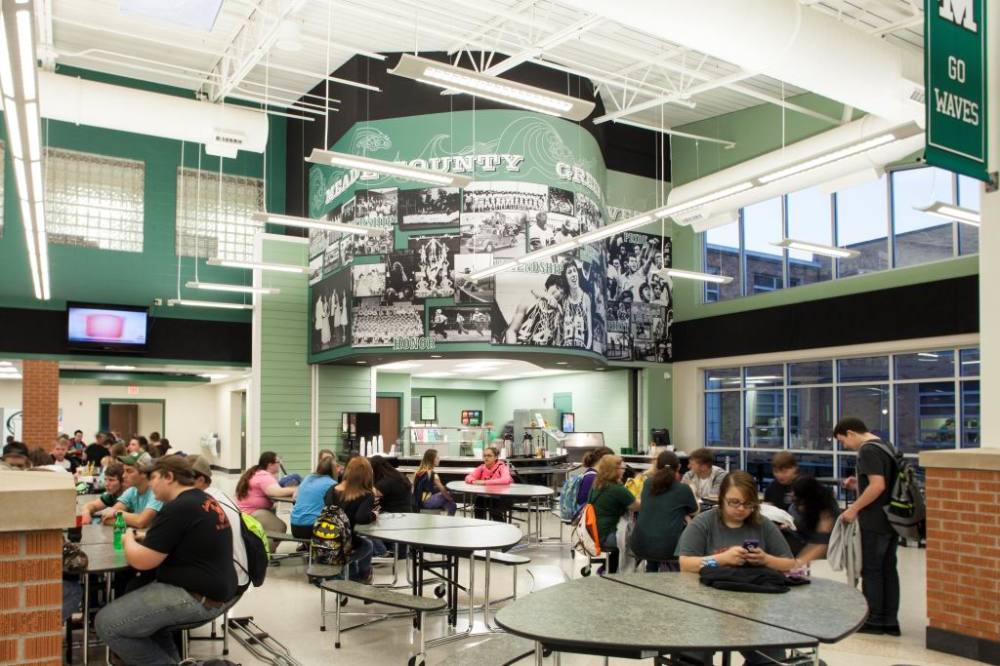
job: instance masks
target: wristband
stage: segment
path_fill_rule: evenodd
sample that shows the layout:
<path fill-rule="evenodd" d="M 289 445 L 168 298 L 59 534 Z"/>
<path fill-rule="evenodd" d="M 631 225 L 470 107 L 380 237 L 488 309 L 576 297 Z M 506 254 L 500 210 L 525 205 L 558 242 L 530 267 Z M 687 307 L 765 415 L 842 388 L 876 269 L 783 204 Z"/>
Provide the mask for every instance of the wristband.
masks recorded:
<path fill-rule="evenodd" d="M 718 568 L 718 562 L 716 558 L 712 556 L 706 556 L 708 557 L 703 557 L 701 562 L 703 567 L 714 568 Z"/>

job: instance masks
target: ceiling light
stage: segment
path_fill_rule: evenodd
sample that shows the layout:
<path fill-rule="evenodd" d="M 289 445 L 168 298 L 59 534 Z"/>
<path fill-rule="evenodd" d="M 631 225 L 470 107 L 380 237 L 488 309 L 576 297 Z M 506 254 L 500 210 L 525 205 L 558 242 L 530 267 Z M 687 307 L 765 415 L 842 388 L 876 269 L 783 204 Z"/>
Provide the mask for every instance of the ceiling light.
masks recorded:
<path fill-rule="evenodd" d="M 366 235 L 377 230 L 373 228 L 357 225 L 333 222 L 317 219 L 262 212 L 256 212 L 251 217 L 257 222 L 269 222 L 288 226 L 338 232 L 359 235 Z"/>
<path fill-rule="evenodd" d="M 720 284 L 728 284 L 733 281 L 733 277 L 671 268 L 661 269 L 657 274 L 668 276 L 672 278 L 680 278 Z"/>
<path fill-rule="evenodd" d="M 258 287 L 220 283 L 213 283 L 193 281 L 187 281 L 186 288 L 239 293 L 269 295 L 275 295 L 280 293 L 280 288 Z"/>
<path fill-rule="evenodd" d="M 601 240 L 650 223 L 656 219 L 653 215 L 647 213 L 619 222 L 584 233 L 577 237 L 577 241 L 580 246 Z"/>
<path fill-rule="evenodd" d="M 34 38 L 31 11 L 26 8 L 16 11 L 16 22 L 18 53 L 18 58 L 20 65 L 24 97 L 28 100 L 34 100 L 37 96 L 36 65 L 36 58 L 34 50 Z"/>
<path fill-rule="evenodd" d="M 110 371 L 128 371 L 135 370 L 137 366 L 127 365 L 105 365 L 103 369 Z"/>
<path fill-rule="evenodd" d="M 515 263 L 522 264 L 531 263 L 559 254 L 573 250 L 579 246 L 579 241 L 572 239 L 531 252 L 517 259 Z"/>
<path fill-rule="evenodd" d="M 564 361 L 560 361 L 556 362 L 556 365 L 560 365 L 563 366 L 568 365 L 568 362 Z"/>
<path fill-rule="evenodd" d="M 367 361 L 359 360 L 360 361 L 356 361 L 355 363 L 360 365 L 367 364 Z"/>
<path fill-rule="evenodd" d="M 442 378 L 454 376 L 454 373 L 448 372 L 430 372 L 428 373 L 416 374 L 412 377 L 423 378 Z"/>
<path fill-rule="evenodd" d="M 189 0 L 185 2 L 165 2 L 161 0 L 118 0 L 120 14 L 127 16 L 135 16 L 143 18 L 181 26 L 187 28 L 209 32 L 213 29 L 224 0 Z"/>
<path fill-rule="evenodd" d="M 17 373 L 20 371 L 16 368 L 14 367 L 3 366 L 5 367 L 0 367 L 0 373 Z"/>
<path fill-rule="evenodd" d="M 0 367 L 8 367 L 13 366 L 13 363 L 9 361 L 0 361 Z"/>
<path fill-rule="evenodd" d="M 895 141 L 896 137 L 892 133 L 887 133 L 861 142 L 852 146 L 845 147 L 804 161 L 799 163 L 764 175 L 758 178 L 761 183 L 765 184 L 832 163 Z"/>
<path fill-rule="evenodd" d="M 497 368 L 507 364 L 504 362 L 483 362 L 464 363 L 456 365 L 454 369 L 461 370 L 489 370 Z"/>
<path fill-rule="evenodd" d="M 916 210 L 952 221 L 955 221 L 977 227 L 981 226 L 981 213 L 972 209 L 962 208 L 954 205 L 941 202 L 936 202 L 926 207 L 914 207 Z"/>
<path fill-rule="evenodd" d="M 386 160 L 314 148 L 312 152 L 306 161 L 312 163 L 328 166 L 334 166 L 381 174 L 409 180 L 428 183 L 441 186 L 465 187 L 472 182 L 472 178 L 446 172 L 410 166 Z"/>
<path fill-rule="evenodd" d="M 934 353 L 926 352 L 922 352 L 918 353 L 919 358 L 920 357 L 935 359 L 935 360 L 939 358 L 938 354 Z"/>
<path fill-rule="evenodd" d="M 245 310 L 252 310 L 254 305 L 250 304 L 228 302 L 210 301 L 190 299 L 168 299 L 168 306 L 182 306 Z"/>
<path fill-rule="evenodd" d="M 403 54 L 396 66 L 390 73 L 412 79 L 450 91 L 458 92 L 545 114 L 559 116 L 580 122 L 590 115 L 596 105 L 592 102 L 494 76 L 407 54 Z"/>
<path fill-rule="evenodd" d="M 744 192 L 756 186 L 752 181 L 747 181 L 677 204 L 673 204 L 666 206 L 654 211 L 655 217 L 659 219 L 665 218 L 683 212 Z"/>
<path fill-rule="evenodd" d="M 223 379 L 228 378 L 229 374 L 219 373 L 202 373 L 197 376 L 199 377 L 211 380 L 219 380 Z"/>
<path fill-rule="evenodd" d="M 473 272 L 467 278 L 475 282 L 508 270 L 516 265 L 517 261 L 513 261 L 509 262 L 501 263 Z"/>
<path fill-rule="evenodd" d="M 431 353 L 430 358 L 437 359 L 443 358 L 443 356 L 438 354 L 432 354 Z"/>
<path fill-rule="evenodd" d="M 786 240 L 770 243 L 775 246 L 786 248 L 792 250 L 797 250 L 834 258 L 846 259 L 860 256 L 859 250 L 813 243 L 791 239 L 784 239 Z"/>
<path fill-rule="evenodd" d="M 299 266 L 287 264 L 282 264 L 218 258 L 207 259 L 207 265 L 255 270 L 297 273 L 304 274 L 310 269 L 306 266 Z"/>
<path fill-rule="evenodd" d="M 394 362 L 377 366 L 377 369 L 382 370 L 396 370 L 413 369 L 421 367 L 422 364 L 417 362 Z"/>

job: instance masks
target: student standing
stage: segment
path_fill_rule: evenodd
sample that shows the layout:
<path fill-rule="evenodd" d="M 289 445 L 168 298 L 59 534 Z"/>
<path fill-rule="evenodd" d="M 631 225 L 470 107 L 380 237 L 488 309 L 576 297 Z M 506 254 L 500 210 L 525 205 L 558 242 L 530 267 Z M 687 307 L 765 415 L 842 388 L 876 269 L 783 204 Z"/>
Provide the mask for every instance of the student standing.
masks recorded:
<path fill-rule="evenodd" d="M 855 417 L 846 417 L 836 424 L 833 433 L 842 446 L 857 453 L 857 476 L 847 479 L 845 486 L 858 489 L 859 496 L 841 515 L 841 520 L 848 524 L 858 519 L 862 545 L 862 590 L 869 607 L 869 620 L 859 629 L 860 633 L 900 635 L 898 612 L 900 600 L 900 586 L 897 568 L 897 554 L 898 538 L 883 509 L 890 502 L 892 480 L 898 475 L 895 459 L 874 443 L 879 442 L 892 449 L 891 445 L 869 431 L 864 422 Z"/>

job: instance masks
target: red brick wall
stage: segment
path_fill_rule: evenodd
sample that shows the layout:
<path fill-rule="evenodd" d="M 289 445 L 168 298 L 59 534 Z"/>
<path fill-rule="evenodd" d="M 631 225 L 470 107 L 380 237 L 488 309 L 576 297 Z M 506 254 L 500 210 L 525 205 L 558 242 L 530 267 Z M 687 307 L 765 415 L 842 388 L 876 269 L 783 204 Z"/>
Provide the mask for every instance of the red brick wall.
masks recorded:
<path fill-rule="evenodd" d="M 1000 471 L 928 468 L 926 478 L 927 512 L 927 607 L 930 626 L 978 638 L 1000 641 L 1000 580 L 997 575 L 1000 565 L 1000 520 L 997 509 L 1000 498 Z"/>
<path fill-rule="evenodd" d="M 58 434 L 59 368 L 57 361 L 35 360 L 23 360 L 22 365 L 22 434 L 24 441 L 30 448 L 42 447 L 50 451 L 54 439 Z"/>
<path fill-rule="evenodd" d="M 62 534 L 60 530 L 0 534 L 0 665 L 13 664 L 30 664 L 34 666 L 59 666 L 62 662 L 61 657 L 63 628 L 61 622 L 62 580 Z"/>

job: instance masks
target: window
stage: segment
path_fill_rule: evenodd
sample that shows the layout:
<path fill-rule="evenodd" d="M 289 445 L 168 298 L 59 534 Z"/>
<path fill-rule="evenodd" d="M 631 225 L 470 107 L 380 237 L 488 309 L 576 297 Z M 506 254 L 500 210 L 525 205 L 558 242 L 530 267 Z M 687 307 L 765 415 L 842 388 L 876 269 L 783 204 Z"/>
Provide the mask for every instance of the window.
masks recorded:
<path fill-rule="evenodd" d="M 894 264 L 898 267 L 914 265 L 949 258 L 954 255 L 953 231 L 954 223 L 916 209 L 937 202 L 954 203 L 954 174 L 934 167 L 899 170 L 892 174 L 893 225 L 894 235 Z"/>
<path fill-rule="evenodd" d="M 49 242 L 109 250 L 139 252 L 143 251 L 144 187 L 145 166 L 143 162 L 50 148 L 46 152 L 44 169 L 46 221 Z"/>
<path fill-rule="evenodd" d="M 833 382 L 833 362 L 829 360 L 824 361 L 818 361 L 788 364 L 788 385 L 815 384 L 828 384 Z"/>
<path fill-rule="evenodd" d="M 706 302 L 712 302 L 731 299 L 742 295 L 742 285 L 740 264 L 741 246 L 739 221 L 709 230 L 705 233 L 705 272 L 735 277 L 732 283 L 724 285 L 714 285 L 711 291 L 706 289 L 705 296 Z"/>
<path fill-rule="evenodd" d="M 784 392 L 780 390 L 746 390 L 745 394 L 746 398 L 746 446 L 752 448 L 765 448 L 770 449 L 783 448 L 784 436 Z"/>
<path fill-rule="evenodd" d="M 866 357 L 843 359 L 838 361 L 839 382 L 856 382 L 889 380 L 889 368 L 887 355 L 878 357 Z"/>
<path fill-rule="evenodd" d="M 741 393 L 737 391 L 728 391 L 726 392 L 710 393 L 706 394 L 706 445 L 718 447 L 735 447 L 740 445 L 740 405 Z"/>
<path fill-rule="evenodd" d="M 789 440 L 788 448 L 794 449 L 833 450 L 831 433 L 834 426 L 833 417 L 833 387 L 792 388 L 788 390 L 788 418 Z"/>
<path fill-rule="evenodd" d="M 981 182 L 977 180 L 960 174 L 958 180 L 958 205 L 963 208 L 980 211 Z M 965 224 L 958 224 L 959 242 L 959 252 L 962 255 L 979 253 L 979 229 L 971 225 Z"/>
<path fill-rule="evenodd" d="M 747 294 L 754 294 L 777 290 L 783 288 L 783 250 L 772 244 L 782 240 L 783 232 L 782 198 L 778 197 L 742 209 Z"/>
<path fill-rule="evenodd" d="M 869 430 L 883 437 L 890 437 L 889 399 L 890 391 L 888 385 L 867 385 L 863 386 L 843 386 L 838 389 L 839 409 L 838 419 L 847 416 L 854 416 L 861 419 L 867 426 Z"/>
<path fill-rule="evenodd" d="M 818 188 L 811 188 L 788 194 L 786 199 L 787 217 L 787 238 L 827 246 L 833 245 L 832 206 L 831 195 L 823 192 Z M 789 286 L 814 283 L 833 279 L 833 262 L 832 258 L 798 250 L 788 250 L 788 264 Z"/>
<path fill-rule="evenodd" d="M 911 354 L 903 354 L 895 356 L 895 379 L 916 379 L 946 377 L 953 377 L 955 373 L 954 360 L 954 350 L 944 350 L 942 351 L 928 351 Z"/>
<path fill-rule="evenodd" d="M 895 390 L 896 446 L 905 453 L 918 453 L 922 450 L 935 449 L 953 449 L 956 445 L 956 415 L 955 385 L 953 381 L 947 382 L 924 382 L 901 384 Z"/>
<path fill-rule="evenodd" d="M 263 209 L 263 185 L 262 180 L 243 176 L 222 175 L 220 196 L 220 174 L 183 168 L 178 170 L 177 183 L 177 217 L 176 250 L 179 255 L 207 258 L 215 257 L 247 260 L 253 257 L 255 235 L 264 229 L 264 224 L 253 220 L 250 215 Z"/>
<path fill-rule="evenodd" d="M 884 175 L 879 179 L 856 186 L 835 195 L 837 223 L 837 245 L 860 251 L 860 255 L 856 258 L 839 260 L 838 276 L 842 277 L 880 271 L 889 267 L 888 252 L 888 225 L 886 179 Z"/>
<path fill-rule="evenodd" d="M 980 416 L 980 386 L 978 380 L 961 382 L 961 419 L 962 431 L 961 448 L 978 448 L 980 444 L 980 434 L 979 430 Z"/>

